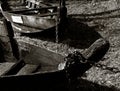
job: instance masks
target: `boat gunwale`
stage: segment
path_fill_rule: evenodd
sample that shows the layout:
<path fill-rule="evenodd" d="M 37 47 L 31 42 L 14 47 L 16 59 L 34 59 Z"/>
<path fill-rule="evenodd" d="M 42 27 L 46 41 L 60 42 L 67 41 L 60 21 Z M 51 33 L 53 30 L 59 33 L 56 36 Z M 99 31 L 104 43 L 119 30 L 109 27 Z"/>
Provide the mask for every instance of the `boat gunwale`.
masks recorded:
<path fill-rule="evenodd" d="M 26 8 L 26 9 L 22 9 L 22 10 L 13 10 L 13 11 L 12 10 L 4 10 L 3 5 L 4 5 L 4 3 L 0 3 L 0 8 L 1 8 L 2 13 L 4 14 L 4 13 L 7 13 L 9 14 L 12 15 L 12 14 L 18 15 L 18 14 L 22 16 L 36 16 L 37 15 L 37 17 L 43 17 L 43 16 L 53 16 L 53 15 L 57 16 L 59 13 L 56 11 L 56 12 L 52 12 L 47 14 L 39 14 L 39 15 L 37 15 L 38 13 L 35 13 L 35 15 L 34 14 L 31 14 L 31 15 L 28 14 L 24 14 L 24 12 L 27 12 L 28 11 L 29 12 L 29 11 L 39 11 L 40 12 L 40 10 L 43 10 L 44 9 L 45 10 L 53 9 L 53 10 L 59 8 L 57 6 L 47 6 L 47 7 L 40 7 L 40 8 Z M 20 13 L 22 13 L 20 14 Z M 23 13 L 23 14 L 22 14 Z"/>
<path fill-rule="evenodd" d="M 42 14 L 35 14 L 31 15 L 27 14 L 21 14 L 13 13 L 5 11 L 3 11 L 5 16 L 8 14 L 11 16 L 16 16 L 26 17 L 30 17 L 34 16 L 34 18 L 39 18 L 48 19 L 50 18 L 44 18 L 42 17 L 53 16 L 57 16 L 58 14 L 59 13 L 54 13 Z M 56 18 L 52 18 L 50 19 L 54 19 Z M 13 14 L 14 15 L 12 15 L 12 14 Z"/>
<path fill-rule="evenodd" d="M 40 72 L 39 70 L 39 72 L 31 73 L 30 73 L 26 75 L 21 75 L 23 74 L 19 75 L 4 75 L 0 76 L 0 79 L 5 77 L 9 77 L 7 78 L 12 77 L 23 77 L 27 76 L 25 77 L 30 76 L 41 75 L 45 75 L 54 73 L 61 72 L 65 73 L 65 69 L 61 69 L 63 70 L 57 70 L 45 71 Z"/>
<path fill-rule="evenodd" d="M 18 12 L 22 12 L 31 11 L 39 10 L 48 9 L 57 9 L 57 6 L 49 6 L 51 7 L 47 6 L 49 7 L 45 7 L 35 8 L 30 8 L 26 9 L 28 8 L 22 10 L 18 10 L 8 11 L 12 13 Z M 6 11 L 8 10 L 3 10 Z"/>

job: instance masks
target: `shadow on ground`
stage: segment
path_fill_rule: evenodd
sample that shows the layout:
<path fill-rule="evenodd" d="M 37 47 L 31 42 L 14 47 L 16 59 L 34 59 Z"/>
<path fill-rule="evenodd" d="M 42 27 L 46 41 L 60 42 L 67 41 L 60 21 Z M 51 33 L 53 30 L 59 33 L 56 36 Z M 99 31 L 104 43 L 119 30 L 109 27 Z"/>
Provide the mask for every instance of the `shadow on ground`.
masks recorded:
<path fill-rule="evenodd" d="M 96 32 L 94 27 L 89 27 L 89 26 L 85 24 L 80 22 L 80 20 L 72 18 L 69 18 L 67 22 L 68 23 L 62 23 L 64 24 L 59 26 L 61 26 L 58 34 L 59 39 L 59 43 L 61 43 L 69 45 L 69 46 L 81 49 L 83 49 L 87 48 L 92 44 L 98 39 L 102 37 L 98 32 Z M 60 91 L 120 91 L 117 88 L 113 87 L 109 87 L 100 85 L 96 83 L 88 81 L 89 80 L 85 80 L 80 78 L 79 80 L 73 82 L 66 86 L 66 85 L 63 87 L 60 86 L 61 88 L 58 87 L 51 91 L 57 91 L 55 90 Z M 47 41 L 55 42 L 56 36 L 56 34 L 55 29 L 50 29 L 39 33 L 27 34 L 21 34 L 21 36 L 27 36 L 33 38 L 35 38 Z M 68 89 L 65 88 L 68 87 Z"/>
<path fill-rule="evenodd" d="M 104 15 L 116 12 L 119 12 L 120 10 L 120 8 L 112 10 L 110 10 L 101 12 L 89 14 L 71 14 L 68 16 L 93 16 Z"/>
<path fill-rule="evenodd" d="M 94 83 L 90 81 L 83 79 L 79 79 L 79 80 L 70 84 L 70 89 L 69 87 L 70 91 L 120 91 L 120 89 L 115 88 L 114 86 L 110 87 L 100 85 L 96 83 Z"/>
<path fill-rule="evenodd" d="M 120 13 L 120 8 L 117 9 L 111 10 L 110 10 L 102 12 L 95 13 L 89 14 L 72 14 L 68 15 L 69 17 L 76 18 L 80 21 L 84 22 L 86 21 L 90 22 L 89 21 L 102 19 L 115 18 L 119 17 L 118 18 L 120 17 L 119 11 Z M 117 14 L 116 15 L 116 13 L 117 13 Z"/>
<path fill-rule="evenodd" d="M 87 48 L 98 39 L 102 37 L 101 36 L 98 32 L 97 33 L 93 27 L 89 27 L 89 26 L 83 23 L 82 23 L 77 19 L 72 18 L 68 18 L 68 21 L 61 24 L 59 29 L 58 36 L 59 43 L 61 43 L 69 45 L 69 46 L 81 49 L 83 49 Z M 56 38 L 56 33 L 55 29 L 50 29 L 39 33 L 27 34 L 22 34 L 22 36 L 28 36 L 32 38 L 37 38 L 42 40 L 55 42 Z"/>

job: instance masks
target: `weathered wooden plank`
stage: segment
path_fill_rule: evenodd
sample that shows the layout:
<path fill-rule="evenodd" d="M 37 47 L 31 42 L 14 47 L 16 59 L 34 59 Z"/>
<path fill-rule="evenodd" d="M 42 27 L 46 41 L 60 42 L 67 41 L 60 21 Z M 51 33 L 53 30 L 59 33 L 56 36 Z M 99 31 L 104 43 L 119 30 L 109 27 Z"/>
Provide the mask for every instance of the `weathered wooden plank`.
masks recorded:
<path fill-rule="evenodd" d="M 17 73 L 25 64 L 23 60 L 19 60 L 21 61 L 15 62 L 15 63 L 9 70 L 5 72 L 2 76 L 13 75 L 17 74 Z"/>
<path fill-rule="evenodd" d="M 38 47 L 31 45 L 30 46 L 29 44 L 30 48 L 29 52 L 24 59 L 25 62 L 27 63 L 36 64 L 47 65 L 56 66 L 57 65 L 63 61 L 64 61 L 64 56 L 61 55 L 46 49 Z"/>
<path fill-rule="evenodd" d="M 14 23 L 12 23 L 13 30 L 16 32 L 25 33 L 33 33 L 40 32 L 44 31 L 44 30 L 30 27 L 18 24 Z"/>
<path fill-rule="evenodd" d="M 36 70 L 39 66 L 40 65 L 27 64 L 22 68 L 20 70 L 16 75 L 27 75 L 35 71 L 36 71 Z"/>
<path fill-rule="evenodd" d="M 56 9 L 58 7 L 56 6 L 45 6 L 47 7 L 35 8 L 28 9 L 26 8 L 27 9 L 17 10 L 13 10 L 9 12 L 11 13 L 15 13 L 23 12 L 32 11 L 39 10 L 43 10 L 47 9 L 45 10 L 50 9 Z M 31 4 L 32 4 L 32 3 L 31 2 Z"/>
<path fill-rule="evenodd" d="M 57 65 L 55 66 L 46 65 L 42 65 L 37 71 L 43 73 L 45 73 L 58 70 L 58 66 Z"/>
<path fill-rule="evenodd" d="M 12 66 L 16 63 L 10 62 L 3 62 L 5 63 L 0 63 L 0 76 L 7 72 L 11 67 L 12 69 Z"/>

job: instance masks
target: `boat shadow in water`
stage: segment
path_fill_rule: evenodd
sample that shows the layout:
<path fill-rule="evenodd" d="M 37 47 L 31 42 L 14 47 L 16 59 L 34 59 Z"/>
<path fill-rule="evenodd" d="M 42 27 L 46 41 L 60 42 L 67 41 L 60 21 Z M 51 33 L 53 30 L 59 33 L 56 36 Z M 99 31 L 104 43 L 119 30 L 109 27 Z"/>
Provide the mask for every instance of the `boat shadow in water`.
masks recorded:
<path fill-rule="evenodd" d="M 63 22 L 59 27 L 58 34 L 57 32 L 58 36 L 58 39 L 59 43 L 67 44 L 69 46 L 81 49 L 83 49 L 87 48 L 98 39 L 103 37 L 97 32 L 95 30 L 93 27 L 90 27 L 86 24 L 82 23 L 78 20 L 73 18 L 68 18 L 67 22 Z M 56 30 L 55 28 L 51 28 L 53 29 L 46 30 L 39 33 L 32 33 L 30 34 L 24 33 L 20 34 L 23 36 L 27 36 L 33 38 L 37 38 L 42 40 L 55 42 L 56 40 Z"/>

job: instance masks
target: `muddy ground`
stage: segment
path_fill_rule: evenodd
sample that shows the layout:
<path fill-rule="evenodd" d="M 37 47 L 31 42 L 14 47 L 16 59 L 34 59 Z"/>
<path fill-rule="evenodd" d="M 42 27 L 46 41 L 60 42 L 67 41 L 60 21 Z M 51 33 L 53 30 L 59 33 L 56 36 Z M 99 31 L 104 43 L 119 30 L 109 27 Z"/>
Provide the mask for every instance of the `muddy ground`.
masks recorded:
<path fill-rule="evenodd" d="M 100 65 L 96 65 L 86 72 L 82 78 L 79 78 L 78 82 L 76 82 L 72 85 L 74 89 L 73 91 L 120 91 L 120 44 L 120 19 L 120 15 L 119 2 L 115 2 L 118 0 L 100 0 L 102 1 L 93 0 L 85 1 L 81 0 L 77 1 L 67 1 L 67 6 L 68 12 L 69 22 L 67 26 L 68 30 L 64 30 L 68 32 L 70 28 L 72 32 L 69 32 L 69 34 L 66 34 L 61 37 L 59 36 L 60 40 L 62 41 L 58 43 L 60 44 L 55 43 L 55 37 L 42 36 L 43 37 L 37 38 L 31 38 L 23 36 L 19 38 L 19 33 L 16 37 L 19 43 L 19 41 L 31 42 L 32 45 L 43 47 L 53 51 L 61 54 L 65 56 L 69 53 L 73 52 L 75 50 L 79 50 L 81 53 L 89 47 L 97 38 L 102 37 L 109 41 L 110 45 L 110 49 L 109 50 L 102 60 L 98 63 Z M 75 36 L 79 36 L 78 38 Z"/>
<path fill-rule="evenodd" d="M 110 48 L 108 52 L 100 63 L 103 66 L 98 67 L 94 66 L 88 71 L 86 73 L 86 77 L 82 77 L 86 80 L 89 80 L 85 82 L 89 84 L 87 85 L 85 85 L 87 88 L 88 86 L 87 91 L 119 91 L 120 89 L 120 56 L 120 36 L 119 38 L 120 32 L 120 15 L 119 2 L 115 2 L 118 0 L 107 0 L 105 1 L 91 2 L 74 1 L 69 5 L 68 6 L 68 13 L 72 15 L 71 16 L 79 19 L 86 24 L 91 27 L 94 27 L 96 32 L 100 33 L 99 34 L 110 42 Z M 84 86 L 82 83 L 79 86 L 79 88 L 84 87 Z M 97 82 L 97 86 L 96 84 Z M 90 85 L 91 83 L 91 87 Z M 92 88 L 93 86 L 93 90 Z"/>

